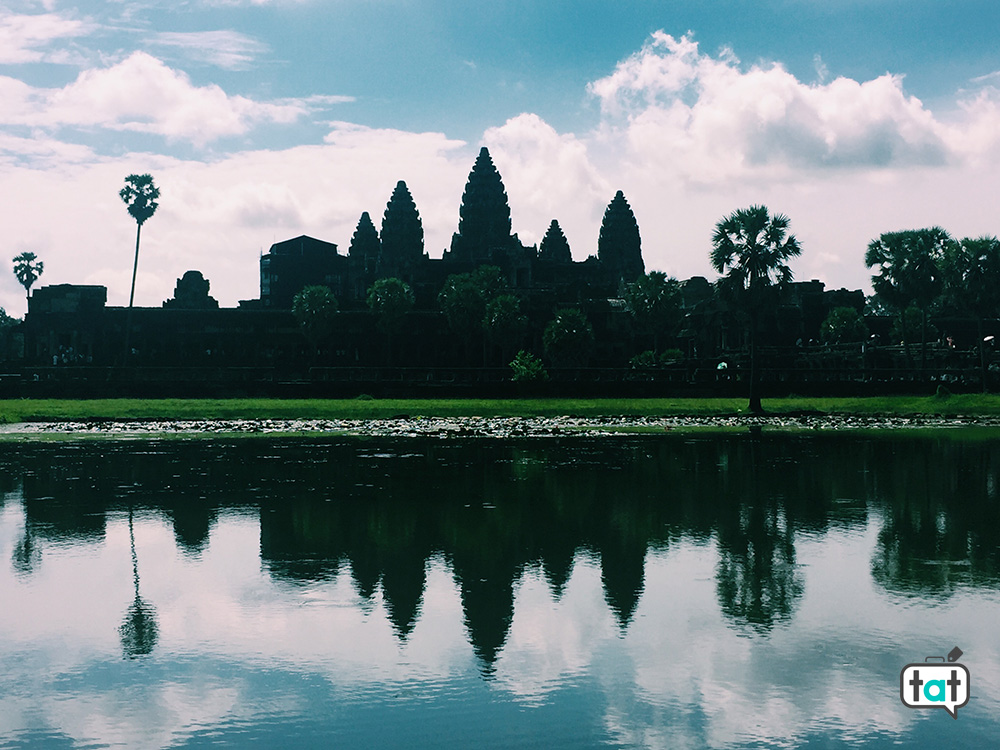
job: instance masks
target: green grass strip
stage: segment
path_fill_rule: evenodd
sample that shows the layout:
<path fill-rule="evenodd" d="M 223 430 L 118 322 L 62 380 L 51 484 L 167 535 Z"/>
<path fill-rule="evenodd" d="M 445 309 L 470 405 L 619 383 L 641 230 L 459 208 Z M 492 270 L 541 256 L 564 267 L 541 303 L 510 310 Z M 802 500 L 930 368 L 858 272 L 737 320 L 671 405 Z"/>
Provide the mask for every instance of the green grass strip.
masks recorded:
<path fill-rule="evenodd" d="M 722 416 L 748 413 L 746 399 L 687 399 L 362 399 L 340 400 L 318 399 L 156 399 L 46 400 L 17 399 L 0 401 L 0 422 L 105 420 L 332 419 L 377 419 L 405 415 L 410 417 L 497 416 Z M 963 394 L 943 397 L 791 398 L 764 400 L 764 407 L 770 414 L 785 414 L 991 416 L 1000 415 L 1000 396 Z"/>

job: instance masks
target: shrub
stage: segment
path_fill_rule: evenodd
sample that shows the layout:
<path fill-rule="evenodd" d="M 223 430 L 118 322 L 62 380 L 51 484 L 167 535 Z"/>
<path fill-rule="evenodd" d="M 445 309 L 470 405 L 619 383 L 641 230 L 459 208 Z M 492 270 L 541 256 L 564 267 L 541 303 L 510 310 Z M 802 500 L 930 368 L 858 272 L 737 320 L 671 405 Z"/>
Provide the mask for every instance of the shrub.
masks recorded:
<path fill-rule="evenodd" d="M 512 378 L 514 382 L 539 382 L 548 380 L 548 374 L 539 358 L 532 354 L 521 349 L 510 364 L 513 372 Z"/>

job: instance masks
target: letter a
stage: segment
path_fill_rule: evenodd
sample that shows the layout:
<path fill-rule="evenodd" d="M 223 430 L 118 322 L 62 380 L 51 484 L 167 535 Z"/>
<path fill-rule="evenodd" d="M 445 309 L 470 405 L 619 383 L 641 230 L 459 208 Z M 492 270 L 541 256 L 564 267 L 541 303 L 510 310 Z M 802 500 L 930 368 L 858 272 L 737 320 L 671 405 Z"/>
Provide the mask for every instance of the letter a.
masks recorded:
<path fill-rule="evenodd" d="M 945 680 L 931 680 L 926 682 L 924 689 L 924 695 L 927 700 L 938 702 L 942 702 L 946 700 Z M 931 691 L 932 686 L 936 691 L 933 695 Z"/>

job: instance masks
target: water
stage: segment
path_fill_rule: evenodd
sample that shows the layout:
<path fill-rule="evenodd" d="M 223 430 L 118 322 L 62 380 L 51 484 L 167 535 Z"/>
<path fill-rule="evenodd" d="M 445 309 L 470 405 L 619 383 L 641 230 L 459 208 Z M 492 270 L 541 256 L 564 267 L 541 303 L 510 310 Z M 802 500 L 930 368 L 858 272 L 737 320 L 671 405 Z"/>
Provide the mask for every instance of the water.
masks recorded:
<path fill-rule="evenodd" d="M 1000 443 L 994 435 L 952 430 L 914 434 L 715 435 L 482 441 L 295 439 L 75 441 L 0 445 L 0 748 L 31 747 L 567 747 L 986 747 L 1000 737 Z M 972 677 L 972 697 L 954 721 L 945 711 L 908 710 L 899 699 L 899 673 L 905 664 L 946 653 L 957 644 Z"/>

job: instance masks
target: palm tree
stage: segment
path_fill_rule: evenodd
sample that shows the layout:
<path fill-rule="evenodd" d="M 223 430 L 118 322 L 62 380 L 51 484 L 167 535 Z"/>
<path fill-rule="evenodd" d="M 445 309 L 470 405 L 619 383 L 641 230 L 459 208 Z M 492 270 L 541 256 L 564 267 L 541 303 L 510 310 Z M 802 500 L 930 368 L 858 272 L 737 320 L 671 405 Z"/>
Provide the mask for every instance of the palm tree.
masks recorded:
<path fill-rule="evenodd" d="M 977 320 L 978 342 L 983 393 L 988 391 L 988 374 L 984 346 L 985 320 L 995 318 L 1000 312 L 1000 286 L 997 282 L 1000 277 L 1000 240 L 992 236 L 985 236 L 974 239 L 966 238 L 952 243 L 945 249 L 943 266 L 946 296 L 954 306 L 974 316 Z"/>
<path fill-rule="evenodd" d="M 468 346 L 470 361 L 473 340 L 485 332 L 486 324 L 486 310 L 489 303 L 507 291 L 507 282 L 498 266 L 482 265 L 473 272 L 449 275 L 438 296 L 438 303 L 447 320 L 450 327 Z M 486 339 L 483 337 L 482 346 L 483 365 L 486 365 L 487 354 Z"/>
<path fill-rule="evenodd" d="M 139 253 L 141 228 L 144 223 L 154 214 L 158 206 L 157 202 L 160 192 L 153 182 L 153 177 L 149 174 L 136 175 L 132 174 L 125 177 L 125 186 L 120 190 L 119 195 L 127 207 L 128 212 L 135 220 L 137 224 L 136 243 L 125 336 L 125 356 L 128 357 L 135 286 Z"/>
<path fill-rule="evenodd" d="M 139 587 L 140 580 L 138 571 L 135 544 L 132 507 L 130 504 L 128 519 L 135 595 L 133 602 L 127 611 L 122 624 L 118 629 L 125 658 L 132 659 L 150 655 L 158 639 L 158 630 L 155 609 L 140 596 Z"/>
<path fill-rule="evenodd" d="M 713 268 L 724 276 L 720 281 L 723 292 L 748 317 L 750 350 L 749 408 L 755 414 L 763 412 L 757 387 L 756 341 L 761 313 L 778 289 L 792 280 L 792 273 L 786 261 L 801 254 L 801 248 L 794 235 L 788 234 L 789 219 L 780 213 L 770 217 L 767 207 L 757 205 L 738 210 L 718 222 L 712 240 L 713 247 L 710 257 Z"/>
<path fill-rule="evenodd" d="M 625 289 L 625 298 L 626 306 L 638 329 L 645 334 L 651 334 L 653 338 L 653 353 L 659 355 L 659 343 L 661 334 L 672 336 L 680 324 L 682 316 L 681 306 L 682 302 L 681 287 L 677 279 L 658 271 L 653 271 L 640 277 Z"/>
<path fill-rule="evenodd" d="M 554 317 L 547 325 L 543 334 L 543 345 L 546 353 L 554 365 L 558 367 L 584 366 L 589 358 L 594 346 L 594 337 L 593 328 L 582 311 L 575 308 L 564 308 L 556 311 Z"/>
<path fill-rule="evenodd" d="M 335 317 L 339 306 L 333 293 L 328 287 L 321 285 L 312 285 L 304 288 L 293 298 L 292 313 L 299 324 L 312 349 L 313 358 L 318 360 L 320 343 L 333 331 Z"/>
<path fill-rule="evenodd" d="M 392 365 L 392 346 L 393 338 L 402 328 L 407 314 L 414 306 L 415 298 L 411 288 L 405 282 L 395 277 L 376 280 L 367 293 L 367 303 L 369 308 L 376 316 L 378 321 L 377 325 L 387 336 L 387 364 Z"/>
<path fill-rule="evenodd" d="M 872 282 L 875 293 L 900 314 L 907 354 L 909 359 L 909 343 L 906 337 L 906 309 L 912 306 L 921 310 L 921 367 L 925 365 L 926 351 L 926 325 L 928 310 L 941 294 L 943 286 L 942 267 L 946 250 L 953 241 L 947 232 L 938 226 L 931 228 L 884 233 L 869 243 L 865 257 L 866 267 L 874 269 L 878 266 L 878 273 L 872 276 Z"/>
<path fill-rule="evenodd" d="M 43 272 L 44 266 L 43 262 L 37 260 L 37 256 L 32 252 L 23 252 L 13 258 L 14 267 L 13 270 L 15 275 L 19 282 L 26 290 L 26 298 L 30 299 L 30 288 Z"/>
<path fill-rule="evenodd" d="M 501 353 L 501 362 L 509 361 L 512 348 L 523 338 L 528 320 L 521 310 L 520 301 L 516 296 L 508 294 L 502 294 L 495 297 L 487 303 L 482 324 L 487 338 L 499 346 Z"/>

